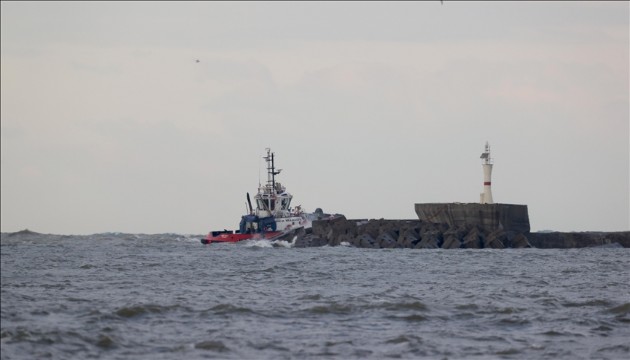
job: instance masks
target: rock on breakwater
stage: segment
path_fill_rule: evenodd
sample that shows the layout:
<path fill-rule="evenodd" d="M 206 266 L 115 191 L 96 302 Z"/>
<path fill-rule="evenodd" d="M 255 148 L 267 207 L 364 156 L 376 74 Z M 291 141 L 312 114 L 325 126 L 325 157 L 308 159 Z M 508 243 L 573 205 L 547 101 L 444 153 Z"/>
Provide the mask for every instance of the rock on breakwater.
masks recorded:
<path fill-rule="evenodd" d="M 572 248 L 595 247 L 619 247 L 630 248 L 630 230 L 623 232 L 538 232 L 528 234 L 528 239 L 533 246 L 539 248 Z"/>
<path fill-rule="evenodd" d="M 403 248 L 432 249 L 443 248 L 447 249 L 460 248 L 515 248 L 532 247 L 525 234 L 500 230 L 488 230 L 479 226 L 473 225 L 452 227 L 443 223 L 434 223 L 417 220 L 388 220 L 384 219 L 364 220 L 349 220 L 342 216 L 331 219 L 314 221 L 311 230 L 292 234 L 288 236 L 287 240 L 294 240 L 295 247 L 336 246 L 345 243 L 355 247 L 368 248 Z"/>
<path fill-rule="evenodd" d="M 382 248 L 448 249 L 469 248 L 477 249 L 490 248 L 496 249 L 513 248 L 571 248 L 601 246 L 611 246 L 630 247 L 630 232 L 605 233 L 601 232 L 585 233 L 538 233 L 507 231 L 500 229 L 490 229 L 477 225 L 450 226 L 444 223 L 435 223 L 418 220 L 389 220 L 383 219 L 361 220 L 348 220 L 343 215 L 331 219 L 314 221 L 311 229 L 295 231 L 284 236 L 284 240 L 293 241 L 295 247 L 337 246 L 345 243 L 354 247 L 379 249 Z"/>

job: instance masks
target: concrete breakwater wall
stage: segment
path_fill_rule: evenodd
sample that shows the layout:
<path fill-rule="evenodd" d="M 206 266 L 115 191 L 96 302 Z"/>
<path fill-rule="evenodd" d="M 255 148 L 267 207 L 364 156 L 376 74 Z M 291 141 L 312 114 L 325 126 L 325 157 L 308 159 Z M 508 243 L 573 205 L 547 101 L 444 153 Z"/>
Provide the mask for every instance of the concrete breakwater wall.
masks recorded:
<path fill-rule="evenodd" d="M 349 220 L 341 216 L 333 219 L 313 221 L 313 228 L 307 230 L 300 228 L 284 235 L 278 239 L 294 242 L 295 247 L 339 246 L 343 243 L 356 247 L 367 248 L 408 248 L 423 249 L 492 248 L 496 249 L 511 248 L 574 248 L 604 246 L 602 247 L 623 247 L 630 248 L 630 232 L 605 232 L 571 233 L 552 232 L 546 233 L 523 233 L 498 229 L 489 229 L 474 225 L 452 227 L 444 223 L 432 223 L 419 220 Z"/>
<path fill-rule="evenodd" d="M 452 227 L 457 227 L 475 225 L 485 229 L 493 230 L 498 229 L 520 233 L 529 233 L 530 227 L 527 205 L 507 204 L 451 203 L 415 203 L 415 211 L 419 219 L 423 221 L 435 223 L 444 223 Z"/>
<path fill-rule="evenodd" d="M 341 216 L 333 219 L 314 221 L 310 231 L 299 229 L 282 237 L 285 241 L 295 241 L 295 247 L 334 246 L 346 243 L 352 246 L 364 248 L 406 248 L 429 249 L 443 248 L 447 249 L 460 248 L 495 248 L 500 249 L 508 247 L 517 248 L 532 247 L 527 238 L 524 234 L 500 229 L 488 230 L 475 225 L 467 226 L 451 227 L 447 224 L 441 223 L 432 223 L 419 220 L 349 220 Z"/>

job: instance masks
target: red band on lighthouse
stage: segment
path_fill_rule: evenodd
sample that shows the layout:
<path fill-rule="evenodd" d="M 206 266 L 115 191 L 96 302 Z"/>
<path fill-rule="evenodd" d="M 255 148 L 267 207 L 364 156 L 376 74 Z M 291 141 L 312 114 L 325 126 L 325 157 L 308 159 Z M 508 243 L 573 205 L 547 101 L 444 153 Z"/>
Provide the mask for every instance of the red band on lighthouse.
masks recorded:
<path fill-rule="evenodd" d="M 491 184 L 491 182 L 484 182 L 484 186 L 490 186 Z"/>

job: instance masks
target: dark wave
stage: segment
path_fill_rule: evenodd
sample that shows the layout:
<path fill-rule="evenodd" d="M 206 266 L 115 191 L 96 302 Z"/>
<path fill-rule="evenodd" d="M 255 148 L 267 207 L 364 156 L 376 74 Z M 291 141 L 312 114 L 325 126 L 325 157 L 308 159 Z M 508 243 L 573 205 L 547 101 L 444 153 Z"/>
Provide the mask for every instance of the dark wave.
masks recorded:
<path fill-rule="evenodd" d="M 381 304 L 378 304 L 373 307 L 377 308 L 381 308 L 385 309 L 389 311 L 405 311 L 409 310 L 420 311 L 424 311 L 428 310 L 427 306 L 423 302 L 417 301 L 408 302 L 402 301 L 404 302 L 385 302 Z"/>
<path fill-rule="evenodd" d="M 411 314 L 413 315 L 396 316 L 392 316 L 388 317 L 389 319 L 406 321 L 409 322 L 419 322 L 426 321 L 427 319 L 428 318 L 424 316 L 419 314 Z"/>
<path fill-rule="evenodd" d="M 626 315 L 630 314 L 630 303 L 624 303 L 624 304 L 608 309 L 608 312 L 619 315 Z"/>
<path fill-rule="evenodd" d="M 242 307 L 231 304 L 219 304 L 209 309 L 209 311 L 215 314 L 222 314 L 220 315 L 233 314 L 253 313 L 255 312 L 251 309 L 246 307 Z"/>
<path fill-rule="evenodd" d="M 101 334 L 96 341 L 95 345 L 99 347 L 100 348 L 106 349 L 110 349 L 116 347 L 116 343 L 115 342 L 110 336 Z"/>
<path fill-rule="evenodd" d="M 606 306 L 610 306 L 611 302 L 607 300 L 603 299 L 594 299 L 596 300 L 591 300 L 580 302 L 567 302 L 562 304 L 563 306 L 568 307 L 589 307 Z"/>
<path fill-rule="evenodd" d="M 291 249 L 259 248 L 256 252 L 242 246 L 203 247 L 197 242 L 179 240 L 177 235 L 100 234 L 96 236 L 68 237 L 27 234 L 2 239 L 1 338 L 2 359 L 129 359 L 216 358 L 226 359 L 403 358 L 559 358 L 626 358 L 629 349 L 625 346 L 630 335 L 630 304 L 625 296 L 630 290 L 627 276 L 630 260 L 628 249 L 604 249 L 568 252 L 564 250 L 419 252 L 403 251 L 376 252 L 342 247 Z M 561 271 L 568 268 L 579 271 L 567 278 Z"/>
<path fill-rule="evenodd" d="M 115 311 L 115 314 L 121 317 L 126 318 L 131 318 L 147 314 L 160 314 L 174 311 L 182 307 L 176 305 L 172 306 L 164 306 L 152 304 L 144 304 L 142 305 L 137 305 L 126 307 L 122 307 Z"/>
<path fill-rule="evenodd" d="M 320 305 L 314 306 L 307 309 L 307 312 L 314 314 L 320 315 L 337 314 L 348 314 L 352 313 L 356 308 L 349 304 L 331 303 L 332 304 Z"/>
<path fill-rule="evenodd" d="M 195 344 L 195 348 L 198 349 L 224 353 L 222 352 L 229 352 L 230 350 L 223 342 L 215 340 L 207 340 Z"/>

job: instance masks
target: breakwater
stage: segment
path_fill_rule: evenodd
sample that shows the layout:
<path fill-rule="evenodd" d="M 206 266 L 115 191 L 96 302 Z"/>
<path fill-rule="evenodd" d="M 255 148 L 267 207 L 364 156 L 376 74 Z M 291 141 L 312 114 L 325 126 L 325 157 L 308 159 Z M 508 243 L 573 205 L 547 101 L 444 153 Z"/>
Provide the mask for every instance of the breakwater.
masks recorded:
<path fill-rule="evenodd" d="M 349 220 L 342 216 L 331 219 L 314 221 L 311 229 L 299 229 L 284 235 L 280 239 L 293 242 L 295 247 L 337 246 L 343 244 L 364 248 L 376 248 L 454 249 L 463 248 L 481 249 L 486 248 L 500 249 L 507 248 L 572 248 L 602 246 L 630 247 L 630 232 L 562 233 L 558 232 L 540 233 L 520 232 L 511 230 L 488 228 L 477 225 L 467 225 L 451 226 L 446 223 L 435 223 L 418 220 L 388 220 L 384 219 L 362 220 Z"/>
<path fill-rule="evenodd" d="M 527 235 L 529 241 L 535 248 L 575 248 L 594 247 L 598 246 L 605 247 L 619 247 L 630 248 L 630 230 L 623 232 L 534 232 Z"/>
<path fill-rule="evenodd" d="M 415 206 L 415 212 L 420 220 L 435 223 L 444 223 L 451 227 L 457 227 L 475 225 L 485 229 L 502 229 L 506 231 L 521 233 L 529 233 L 530 227 L 527 205 L 493 203 L 495 204 L 463 203 L 417 203 Z"/>
<path fill-rule="evenodd" d="M 346 243 L 352 246 L 364 248 L 414 248 L 418 249 L 489 248 L 501 249 L 506 247 L 515 248 L 533 247 L 524 234 L 500 229 L 490 231 L 475 225 L 452 227 L 444 223 L 433 223 L 420 220 L 388 220 L 384 219 L 372 220 L 349 220 L 341 216 L 333 219 L 315 221 L 310 231 L 300 230 L 288 235 L 283 239 L 295 242 L 296 247 L 324 246 L 325 245 L 334 246 Z"/>

